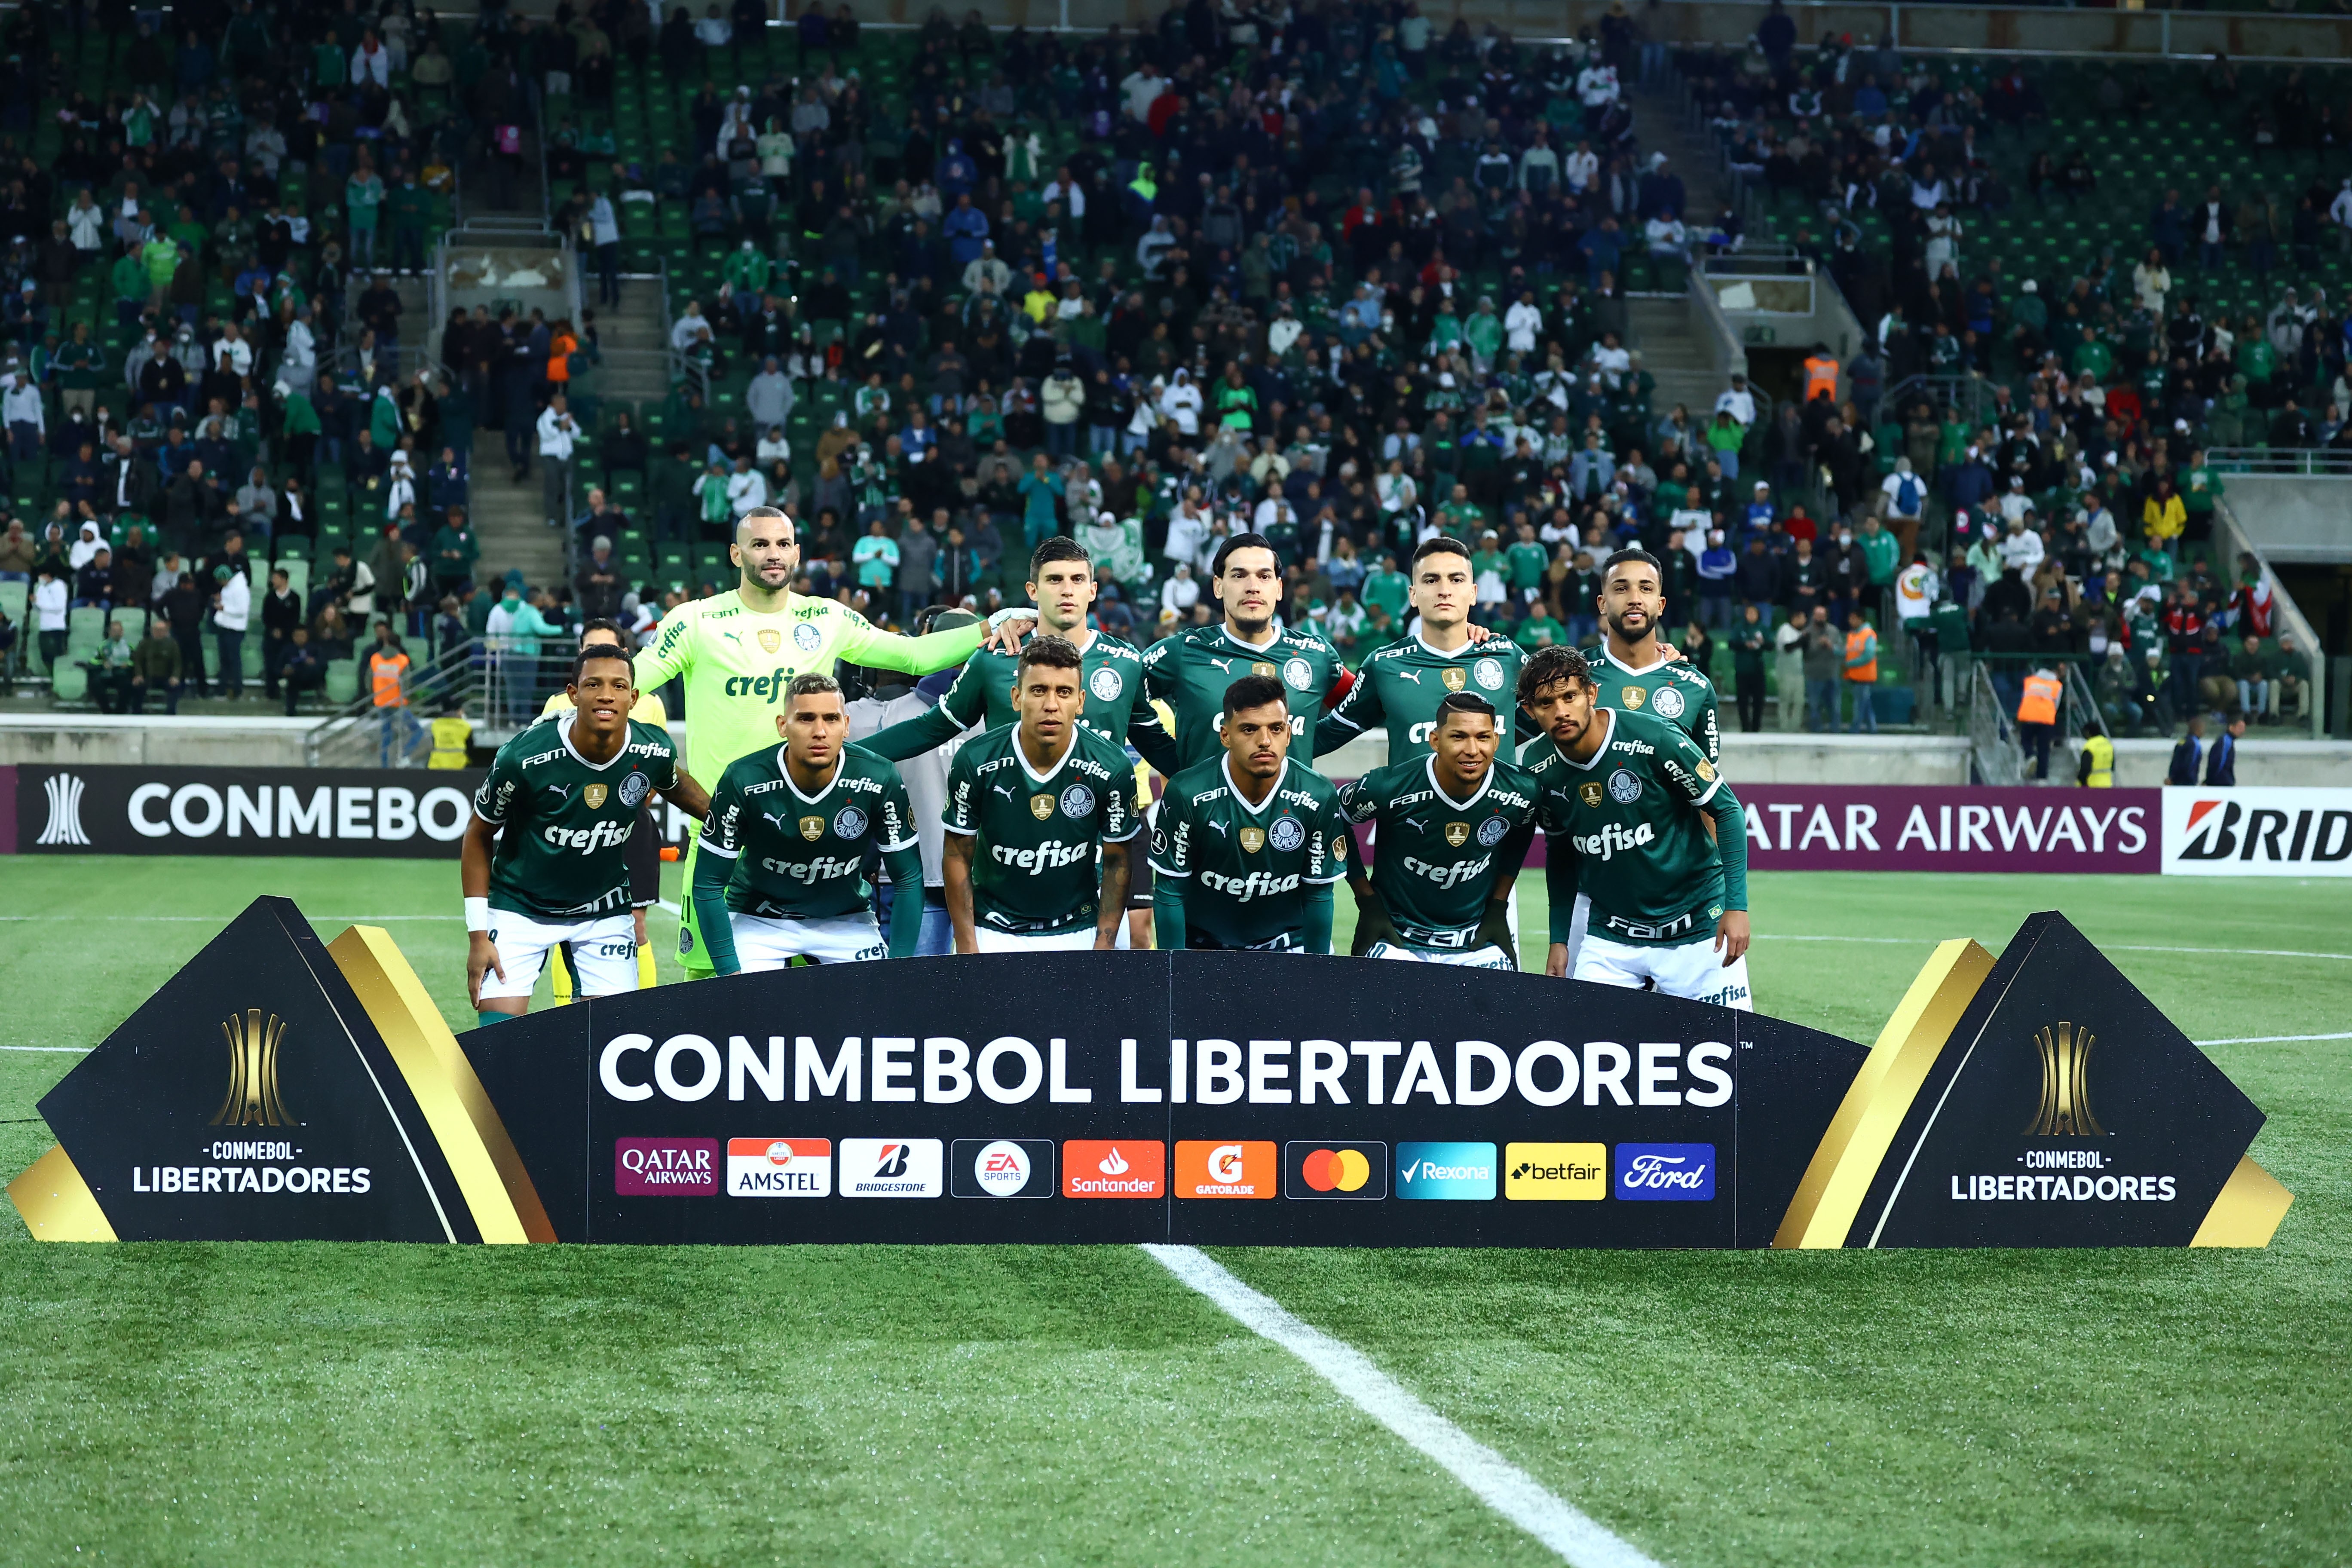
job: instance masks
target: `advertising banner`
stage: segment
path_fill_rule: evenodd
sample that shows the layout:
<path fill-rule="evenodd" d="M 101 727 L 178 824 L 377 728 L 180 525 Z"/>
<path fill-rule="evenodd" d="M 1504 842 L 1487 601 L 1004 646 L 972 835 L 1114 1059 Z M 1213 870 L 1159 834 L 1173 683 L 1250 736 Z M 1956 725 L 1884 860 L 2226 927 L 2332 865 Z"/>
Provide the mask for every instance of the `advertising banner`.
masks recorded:
<path fill-rule="evenodd" d="M 1185 1242 L 1252 1245 L 1594 1247 L 2265 1246 L 2292 1199 L 2247 1153 L 2263 1115 L 2059 915 L 2032 916 L 2000 959 L 1967 941 L 1943 944 L 1871 1049 L 1798 1025 L 1646 993 L 1509 973 L 1256 952 L 1094 952 L 942 958 L 791 969 L 581 1002 L 455 1037 L 384 931 L 355 927 L 323 947 L 289 901 L 260 900 L 40 1101 L 59 1143 L 8 1187 L 38 1239 L 401 1239 L 669 1244 Z"/>
<path fill-rule="evenodd" d="M 64 766 L 24 764 L 15 768 L 13 826 L 16 852 L 31 854 L 216 854 L 457 858 L 482 771 L 179 768 L 126 765 Z"/>
<path fill-rule="evenodd" d="M 2162 869 L 2166 874 L 2208 876 L 2352 877 L 2352 789 L 2269 787 L 2220 788 L 2179 787 L 2163 790 Z"/>
<path fill-rule="evenodd" d="M 1861 786 L 1734 783 L 1747 818 L 1749 866 L 1758 870 L 1857 870 L 2155 874 L 2159 868 L 2160 792 L 2147 789 L 2071 790 L 2047 787 Z"/>

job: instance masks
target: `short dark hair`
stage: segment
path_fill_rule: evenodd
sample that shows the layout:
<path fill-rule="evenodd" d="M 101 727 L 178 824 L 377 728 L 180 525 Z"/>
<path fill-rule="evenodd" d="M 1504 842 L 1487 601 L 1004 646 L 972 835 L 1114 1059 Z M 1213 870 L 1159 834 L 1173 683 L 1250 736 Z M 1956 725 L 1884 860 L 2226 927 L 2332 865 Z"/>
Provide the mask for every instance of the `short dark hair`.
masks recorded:
<path fill-rule="evenodd" d="M 832 676 L 810 670 L 794 677 L 789 681 L 786 689 L 787 703 L 800 696 L 829 692 L 838 695 L 842 689 L 837 680 Z"/>
<path fill-rule="evenodd" d="M 1223 700 L 1220 719 L 1229 718 L 1237 711 L 1274 704 L 1288 705 L 1287 693 L 1281 680 L 1273 676 L 1252 674 L 1239 678 L 1227 685 Z"/>
<path fill-rule="evenodd" d="M 1593 683 L 1591 669 L 1583 656 L 1574 649 L 1554 644 L 1538 648 L 1526 658 L 1517 681 L 1516 696 L 1522 705 L 1530 701 L 1546 688 L 1559 684 Z"/>
<path fill-rule="evenodd" d="M 1411 565 L 1416 568 L 1424 558 L 1440 553 L 1453 553 L 1462 556 L 1466 562 L 1470 557 L 1470 552 L 1464 542 L 1449 535 L 1436 534 L 1422 542 L 1413 552 L 1411 558 Z"/>
<path fill-rule="evenodd" d="M 1438 704 L 1432 728 L 1433 733 L 1442 729 L 1448 716 L 1454 713 L 1469 713 L 1484 715 L 1499 722 L 1497 710 L 1484 698 L 1469 691 L 1450 693 Z"/>
<path fill-rule="evenodd" d="M 586 665 L 593 660 L 617 660 L 633 668 L 633 659 L 625 648 L 604 644 L 598 644 L 580 647 L 575 654 L 570 679 L 571 684 L 577 685 L 582 679 Z"/>
<path fill-rule="evenodd" d="M 1278 552 L 1265 535 L 1254 531 L 1230 536 L 1215 553 L 1212 564 L 1212 578 L 1221 578 L 1230 557 L 1238 551 L 1245 549 L 1264 549 L 1274 554 L 1276 572 L 1280 573 L 1283 563 Z"/>
<path fill-rule="evenodd" d="M 592 636 L 601 633 L 610 634 L 625 650 L 631 642 L 630 635 L 614 620 L 605 617 L 594 617 L 584 621 L 580 631 L 580 639 L 583 646 Z"/>
<path fill-rule="evenodd" d="M 1076 670 L 1082 668 L 1082 658 L 1076 647 L 1067 639 L 1057 636 L 1045 635 L 1034 637 L 1024 646 L 1017 663 L 1016 679 L 1033 667 Z"/>
<path fill-rule="evenodd" d="M 1604 584 L 1614 568 L 1620 564 L 1631 563 L 1647 564 L 1655 572 L 1663 573 L 1662 563 L 1656 556 L 1642 547 L 1635 546 L 1618 550 L 1610 555 L 1602 564 L 1601 576 Z"/>
<path fill-rule="evenodd" d="M 1045 565 L 1057 562 L 1073 561 L 1087 563 L 1091 573 L 1091 559 L 1084 548 L 1072 537 L 1056 534 L 1046 539 L 1033 552 L 1028 567 L 1028 581 L 1036 581 Z"/>

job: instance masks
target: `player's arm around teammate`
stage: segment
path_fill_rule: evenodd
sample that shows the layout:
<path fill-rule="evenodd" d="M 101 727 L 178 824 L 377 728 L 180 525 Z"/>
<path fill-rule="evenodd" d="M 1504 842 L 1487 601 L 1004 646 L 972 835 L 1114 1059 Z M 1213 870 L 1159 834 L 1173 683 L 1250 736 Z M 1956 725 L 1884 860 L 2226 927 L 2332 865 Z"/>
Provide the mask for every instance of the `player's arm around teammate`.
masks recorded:
<path fill-rule="evenodd" d="M 637 695 L 629 658 L 617 647 L 593 644 L 579 650 L 569 686 L 573 713 L 535 725 L 502 747 L 480 789 L 461 852 L 461 881 L 469 942 L 468 994 L 483 1023 L 522 1015 L 551 948 L 570 943 L 584 995 L 611 994 L 636 988 L 627 846 L 646 795 L 656 794 L 697 819 L 708 812 L 709 795 L 683 769 L 667 731 L 629 720 Z"/>

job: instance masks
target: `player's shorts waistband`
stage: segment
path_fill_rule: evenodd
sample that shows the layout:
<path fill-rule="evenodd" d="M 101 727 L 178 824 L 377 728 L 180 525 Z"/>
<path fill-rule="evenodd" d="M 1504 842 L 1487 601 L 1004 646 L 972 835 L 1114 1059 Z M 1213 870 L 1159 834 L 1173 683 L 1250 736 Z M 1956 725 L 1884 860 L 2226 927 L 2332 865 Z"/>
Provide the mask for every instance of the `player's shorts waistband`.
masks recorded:
<path fill-rule="evenodd" d="M 1428 927 L 1396 921 L 1394 929 L 1406 945 L 1441 952 L 1463 952 L 1476 946 L 1477 925 L 1474 923 L 1459 927 Z"/>
<path fill-rule="evenodd" d="M 1596 908 L 1591 910 L 1587 926 L 1587 937 L 1622 945 L 1639 947 L 1663 947 L 1680 946 L 1714 939 L 1721 905 L 1711 901 L 1664 921 L 1643 921 L 1609 914 Z"/>

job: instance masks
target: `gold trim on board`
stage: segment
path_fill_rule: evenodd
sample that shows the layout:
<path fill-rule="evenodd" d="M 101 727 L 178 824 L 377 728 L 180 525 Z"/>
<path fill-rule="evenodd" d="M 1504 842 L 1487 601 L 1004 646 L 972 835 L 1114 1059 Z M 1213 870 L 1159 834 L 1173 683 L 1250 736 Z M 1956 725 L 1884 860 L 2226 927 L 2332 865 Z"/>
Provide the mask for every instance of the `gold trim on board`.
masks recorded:
<path fill-rule="evenodd" d="M 55 1145 L 9 1184 L 6 1192 L 37 1241 L 117 1242 L 118 1237 L 97 1199 L 61 1145 Z"/>
<path fill-rule="evenodd" d="M 1875 1174 L 1931 1067 L 1994 963 L 1993 955 L 1974 942 L 1958 939 L 1941 943 L 1919 973 L 1880 1035 L 1822 1140 L 1774 1238 L 1773 1247 L 1786 1248 L 1843 1248 Z"/>
<path fill-rule="evenodd" d="M 2293 1194 L 2249 1156 L 2242 1156 L 2189 1243 L 2192 1247 L 2266 1247 L 2293 1200 Z"/>
<path fill-rule="evenodd" d="M 527 1172 L 490 1100 L 444 1019 L 388 932 L 380 928 L 353 925 L 329 945 L 329 950 L 389 1048 L 432 1131 L 486 1243 L 551 1242 L 558 1239 Z"/>

